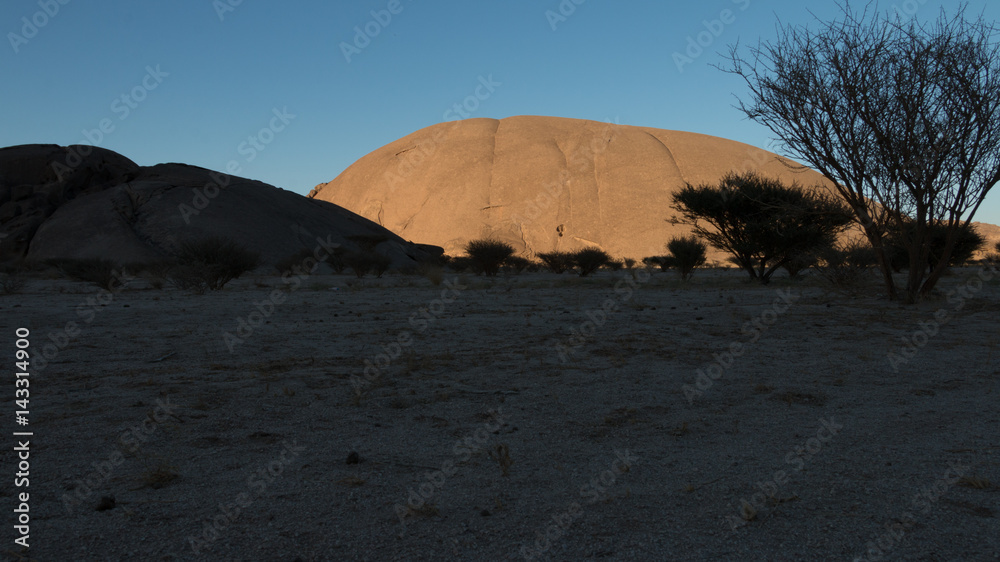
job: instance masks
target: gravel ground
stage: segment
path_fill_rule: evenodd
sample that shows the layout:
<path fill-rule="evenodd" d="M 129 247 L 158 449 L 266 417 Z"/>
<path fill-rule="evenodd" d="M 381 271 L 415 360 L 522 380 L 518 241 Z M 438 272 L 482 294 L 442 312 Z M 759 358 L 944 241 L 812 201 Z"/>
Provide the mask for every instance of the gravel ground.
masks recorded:
<path fill-rule="evenodd" d="M 4 558 L 44 560 L 918 560 L 1000 560 L 1000 277 L 978 284 L 980 270 L 969 267 L 945 279 L 938 294 L 920 305 L 904 306 L 879 298 L 877 283 L 846 295 L 815 279 L 750 286 L 737 271 L 703 271 L 685 285 L 666 273 L 601 273 L 591 278 L 528 273 L 495 281 L 446 275 L 441 286 L 414 276 L 358 281 L 346 276 L 316 275 L 291 292 L 276 278 L 241 279 L 222 291 L 199 296 L 135 283 L 114 296 L 82 283 L 35 279 L 19 295 L 0 297 L 2 344 L 12 370 L 16 328 L 29 328 L 31 349 L 51 356 L 32 360 L 29 427 L 6 423 L 9 431 L 30 431 L 30 485 L 12 487 L 18 467 L 13 435 L 0 467 L 7 483 L 0 492 L 9 514 L 30 491 L 30 551 L 20 548 L 8 514 Z"/>

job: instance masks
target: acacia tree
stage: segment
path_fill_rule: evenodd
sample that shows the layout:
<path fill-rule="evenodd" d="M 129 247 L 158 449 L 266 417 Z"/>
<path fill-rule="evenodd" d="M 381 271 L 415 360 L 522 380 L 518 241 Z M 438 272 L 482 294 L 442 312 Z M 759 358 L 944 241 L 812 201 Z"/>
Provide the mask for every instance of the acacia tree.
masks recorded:
<path fill-rule="evenodd" d="M 993 40 L 997 27 L 981 19 L 967 20 L 961 7 L 951 19 L 943 10 L 934 24 L 898 20 L 888 14 L 880 15 L 870 2 L 860 14 L 843 4 L 841 20 L 821 23 L 818 29 L 796 26 L 781 27 L 775 41 L 761 43 L 741 56 L 738 45 L 730 48 L 731 65 L 722 69 L 742 77 L 750 90 L 749 100 L 737 105 L 748 117 L 770 128 L 784 152 L 824 174 L 847 202 L 874 249 L 890 298 L 898 298 L 885 237 L 888 231 L 906 232 L 904 243 L 912 265 L 929 263 L 930 224 L 946 225 L 946 238 L 943 253 L 929 272 L 923 267 L 910 267 L 906 287 L 907 300 L 913 302 L 932 289 L 946 269 L 961 230 L 969 225 L 987 193 L 1000 179 L 1000 51 Z M 904 221 L 912 221 L 912 228 L 901 229 Z"/>
<path fill-rule="evenodd" d="M 671 223 L 692 225 L 694 233 L 716 248 L 730 253 L 736 263 L 753 278 L 766 285 L 776 270 L 794 259 L 817 249 L 846 228 L 853 221 L 850 212 L 836 197 L 817 190 L 807 191 L 796 185 L 786 186 L 779 180 L 765 177 L 754 172 L 739 174 L 731 172 L 723 177 L 717 185 L 706 184 L 695 186 L 688 184 L 673 195 L 673 208 L 681 214 L 670 219 Z"/>

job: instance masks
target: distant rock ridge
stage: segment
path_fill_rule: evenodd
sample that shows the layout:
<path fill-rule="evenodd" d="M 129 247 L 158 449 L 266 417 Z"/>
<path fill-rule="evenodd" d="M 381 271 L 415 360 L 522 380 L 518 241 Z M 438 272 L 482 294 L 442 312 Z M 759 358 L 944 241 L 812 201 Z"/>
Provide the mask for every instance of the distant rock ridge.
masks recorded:
<path fill-rule="evenodd" d="M 180 242 L 213 236 L 226 236 L 261 254 L 263 264 L 273 264 L 303 249 L 314 249 L 319 239 L 344 246 L 349 251 L 360 247 L 350 237 L 373 236 L 386 238 L 376 249 L 390 257 L 395 267 L 409 266 L 441 250 L 406 241 L 373 222 L 333 204 L 315 200 L 256 181 L 182 164 L 162 164 L 145 168 L 112 151 L 89 146 L 25 145 L 0 149 L 0 261 L 104 257 L 124 263 L 150 261 L 168 257 Z"/>
<path fill-rule="evenodd" d="M 390 143 L 359 159 L 331 182 L 318 185 L 308 196 L 341 205 L 405 237 L 445 247 L 447 253 L 459 256 L 465 243 L 474 238 L 493 237 L 508 241 L 529 257 L 541 252 L 597 246 L 617 257 L 638 258 L 665 253 L 664 244 L 672 237 L 690 233 L 690 227 L 670 224 L 672 195 L 686 184 L 715 183 L 727 172 L 753 170 L 810 188 L 829 190 L 833 185 L 819 173 L 775 154 L 743 143 L 701 134 L 555 117 L 519 116 L 499 119 L 479 118 L 435 124 Z M 711 250 L 710 258 L 724 260 L 725 254 Z M 988 224 L 981 231 L 993 232 Z"/>

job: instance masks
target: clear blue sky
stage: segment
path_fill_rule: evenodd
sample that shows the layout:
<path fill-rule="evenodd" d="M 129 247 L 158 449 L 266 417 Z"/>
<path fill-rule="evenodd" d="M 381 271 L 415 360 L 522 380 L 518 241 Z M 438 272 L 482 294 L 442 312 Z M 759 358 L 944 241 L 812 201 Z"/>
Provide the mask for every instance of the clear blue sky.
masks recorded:
<path fill-rule="evenodd" d="M 746 94 L 739 79 L 712 68 L 728 44 L 773 37 L 776 19 L 798 24 L 838 13 L 832 0 L 709 0 L 700 2 L 580 0 L 513 0 L 476 2 L 405 0 L 320 1 L 316 0 L 173 0 L 165 3 L 148 0 L 4 0 L 0 6 L 0 27 L 6 40 L 0 47 L 0 146 L 34 143 L 86 143 L 83 131 L 105 127 L 109 132 L 89 142 L 123 154 L 142 165 L 179 161 L 222 171 L 235 160 L 242 175 L 305 194 L 317 184 L 331 180 L 358 158 L 408 133 L 445 120 L 447 109 L 475 93 L 482 77 L 496 83 L 470 116 L 501 118 L 516 115 L 553 115 L 705 133 L 768 147 L 770 131 L 744 118 L 733 106 L 736 95 Z M 673 57 L 727 9 L 732 13 L 704 53 L 679 70 Z M 880 4 L 932 20 L 942 5 L 955 8 L 959 1 L 900 0 Z M 1000 193 L 992 193 L 976 219 L 1000 224 Z M 1000 4 L 994 0 L 972 0 L 969 11 L 1000 20 Z M 247 138 L 274 124 L 277 132 L 266 131 L 253 147 Z M 342 43 L 356 44 L 362 46 L 346 60 Z M 378 33 L 373 37 L 356 37 L 355 27 Z M 559 13 L 561 4 L 566 20 L 550 19 L 545 12 Z M 22 17 L 45 25 L 26 29 Z M 274 120 L 276 109 L 295 116 Z M 373 10 L 386 25 L 373 20 Z"/>

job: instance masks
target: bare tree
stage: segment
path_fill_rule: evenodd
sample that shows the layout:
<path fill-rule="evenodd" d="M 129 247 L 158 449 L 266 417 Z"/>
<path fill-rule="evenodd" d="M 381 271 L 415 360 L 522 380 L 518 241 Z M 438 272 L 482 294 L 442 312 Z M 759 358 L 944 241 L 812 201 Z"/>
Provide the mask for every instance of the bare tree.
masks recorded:
<path fill-rule="evenodd" d="M 748 117 L 770 128 L 779 141 L 781 150 L 811 166 L 833 182 L 873 246 L 890 298 L 898 297 L 884 238 L 887 232 L 912 219 L 905 244 L 912 264 L 929 263 L 929 225 L 947 225 L 945 252 L 934 268 L 910 267 L 906 288 L 907 301 L 913 302 L 931 290 L 945 270 L 961 229 L 969 224 L 988 192 L 1000 179 L 1000 50 L 993 40 L 998 30 L 994 23 L 966 19 L 964 5 L 950 19 L 943 10 L 934 24 L 897 20 L 870 4 L 860 13 L 842 4 L 842 20 L 821 23 L 816 31 L 803 26 L 780 26 L 777 40 L 760 43 L 744 57 L 735 45 L 730 52 L 731 65 L 722 69 L 741 76 L 749 87 L 750 100 L 738 106 Z"/>

